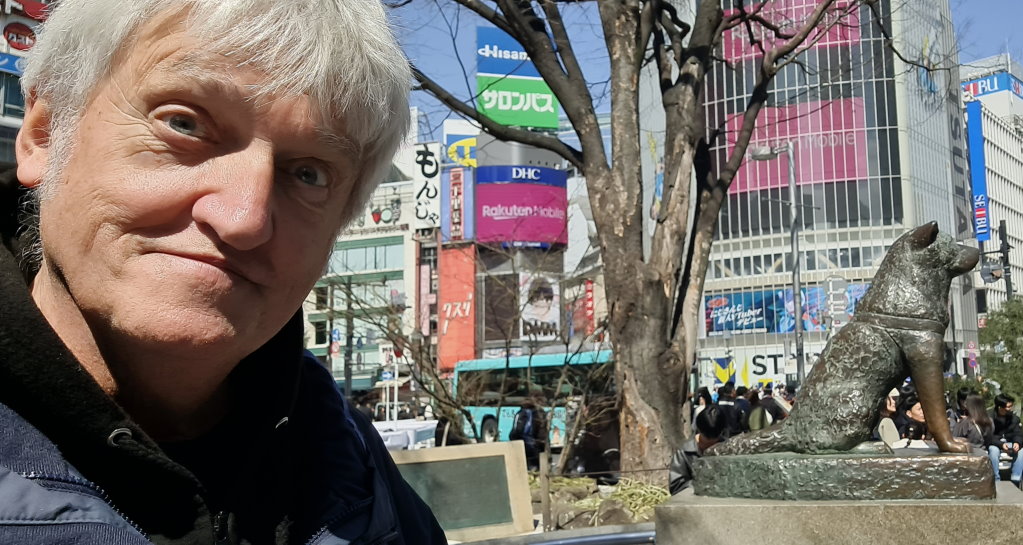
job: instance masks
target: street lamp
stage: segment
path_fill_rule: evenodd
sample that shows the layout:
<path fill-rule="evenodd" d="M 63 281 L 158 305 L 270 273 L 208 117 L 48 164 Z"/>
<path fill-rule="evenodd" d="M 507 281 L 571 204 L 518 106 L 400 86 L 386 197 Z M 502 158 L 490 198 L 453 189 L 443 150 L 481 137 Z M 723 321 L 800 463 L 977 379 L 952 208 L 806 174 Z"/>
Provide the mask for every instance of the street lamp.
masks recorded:
<path fill-rule="evenodd" d="M 762 147 L 750 149 L 749 157 L 756 161 L 768 161 L 776 159 L 783 153 L 788 154 L 788 181 L 790 197 L 789 203 L 791 216 L 790 242 L 792 255 L 792 282 L 795 323 L 794 329 L 797 371 L 797 380 L 801 385 L 805 377 L 803 334 L 802 307 L 800 279 L 800 255 L 798 229 L 801 222 L 801 213 L 802 203 L 797 201 L 797 190 L 794 155 L 794 142 L 790 141 L 785 144 L 773 147 Z"/>

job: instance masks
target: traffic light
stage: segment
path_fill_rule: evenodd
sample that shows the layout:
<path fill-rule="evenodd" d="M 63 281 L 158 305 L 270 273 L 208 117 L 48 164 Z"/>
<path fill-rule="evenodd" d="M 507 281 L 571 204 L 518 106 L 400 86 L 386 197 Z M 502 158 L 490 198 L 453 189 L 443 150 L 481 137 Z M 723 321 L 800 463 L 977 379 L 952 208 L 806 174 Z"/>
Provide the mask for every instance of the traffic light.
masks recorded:
<path fill-rule="evenodd" d="M 1003 270 L 1001 261 L 990 261 L 985 259 L 982 263 L 980 273 L 982 278 L 985 283 L 993 283 L 1002 279 L 1003 275 Z"/>
<path fill-rule="evenodd" d="M 1001 254 L 1001 260 L 1003 276 L 1006 284 L 1006 293 L 1007 299 L 1013 298 L 1013 291 L 1011 279 L 1011 271 L 1009 259 L 1009 251 L 1012 247 L 1008 242 L 1006 226 L 1005 220 L 1001 220 L 999 224 L 998 233 L 1000 241 L 999 251 Z"/>

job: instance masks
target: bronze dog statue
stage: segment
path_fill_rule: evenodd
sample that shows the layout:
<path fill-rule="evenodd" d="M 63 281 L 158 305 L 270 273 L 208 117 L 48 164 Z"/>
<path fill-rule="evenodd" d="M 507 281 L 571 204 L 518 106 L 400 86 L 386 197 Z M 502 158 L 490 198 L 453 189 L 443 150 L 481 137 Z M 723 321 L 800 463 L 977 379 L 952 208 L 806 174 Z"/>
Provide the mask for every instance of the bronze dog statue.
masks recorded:
<path fill-rule="evenodd" d="M 879 405 L 884 396 L 910 376 L 915 384 L 929 430 L 941 452 L 970 452 L 969 444 L 953 440 L 947 420 L 943 383 L 944 334 L 949 322 L 948 292 L 953 278 L 971 270 L 979 260 L 979 250 L 957 245 L 949 235 L 939 234 L 937 224 L 932 221 L 901 236 L 892 246 L 881 265 L 868 291 L 858 304 L 852 320 L 829 342 L 802 387 L 789 417 L 770 428 L 734 437 L 709 449 L 706 455 L 752 454 L 785 451 L 815 454 L 849 451 L 869 440 L 879 416 Z"/>

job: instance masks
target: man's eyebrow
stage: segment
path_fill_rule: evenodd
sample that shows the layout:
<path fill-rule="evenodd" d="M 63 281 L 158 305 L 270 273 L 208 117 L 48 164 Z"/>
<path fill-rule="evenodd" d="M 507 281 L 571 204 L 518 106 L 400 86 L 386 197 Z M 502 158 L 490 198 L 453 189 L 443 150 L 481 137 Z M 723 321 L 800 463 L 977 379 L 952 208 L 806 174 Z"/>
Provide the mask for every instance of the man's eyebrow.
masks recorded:
<path fill-rule="evenodd" d="M 239 85 L 224 71 L 211 69 L 212 61 L 208 54 L 192 53 L 171 62 L 161 63 L 154 67 L 154 72 L 179 80 L 184 80 L 188 84 L 229 97 L 233 100 L 249 102 L 258 99 L 257 94 L 246 92 L 248 87 Z M 343 133 L 321 125 L 316 130 L 316 137 L 319 144 L 328 148 L 357 152 L 358 148 L 352 139 Z"/>
<path fill-rule="evenodd" d="M 316 130 L 318 140 L 321 145 L 333 149 L 339 149 L 353 152 L 358 151 L 352 140 L 343 134 L 321 127 Z"/>
<path fill-rule="evenodd" d="M 212 90 L 233 98 L 244 99 L 243 88 L 227 75 L 225 71 L 213 69 L 208 59 L 203 59 L 194 55 L 189 55 L 169 62 L 162 62 L 153 67 L 152 73 L 161 76 L 172 78 L 179 81 L 184 79 L 187 84 L 206 90 Z"/>

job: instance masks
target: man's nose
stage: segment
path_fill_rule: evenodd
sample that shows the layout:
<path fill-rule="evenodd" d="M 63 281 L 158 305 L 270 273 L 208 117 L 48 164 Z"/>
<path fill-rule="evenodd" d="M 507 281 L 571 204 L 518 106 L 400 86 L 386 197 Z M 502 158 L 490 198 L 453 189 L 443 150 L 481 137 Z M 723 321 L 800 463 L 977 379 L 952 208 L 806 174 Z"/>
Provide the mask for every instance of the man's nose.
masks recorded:
<path fill-rule="evenodd" d="M 212 170 L 205 175 L 204 193 L 193 206 L 193 217 L 197 222 L 208 225 L 223 242 L 238 250 L 248 250 L 253 249 L 269 241 L 273 234 L 274 213 L 273 206 L 275 169 L 272 149 L 255 143 L 245 149 L 216 158 L 206 165 Z"/>

